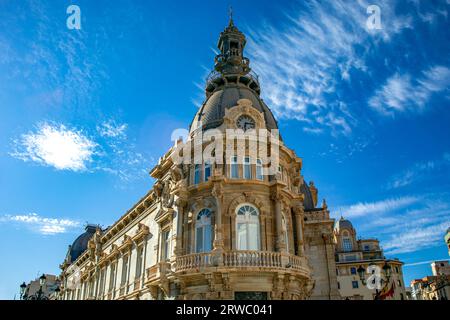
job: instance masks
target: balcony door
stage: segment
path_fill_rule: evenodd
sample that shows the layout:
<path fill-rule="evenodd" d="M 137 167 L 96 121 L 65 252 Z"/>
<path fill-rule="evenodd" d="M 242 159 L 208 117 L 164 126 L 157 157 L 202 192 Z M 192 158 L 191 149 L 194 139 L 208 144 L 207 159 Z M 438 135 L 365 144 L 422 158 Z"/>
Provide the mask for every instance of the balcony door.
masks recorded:
<path fill-rule="evenodd" d="M 212 248 L 212 243 L 211 220 L 211 211 L 208 209 L 202 209 L 198 214 L 196 220 L 196 251 L 198 253 L 206 252 L 210 252 Z"/>
<path fill-rule="evenodd" d="M 236 223 L 237 246 L 237 250 L 260 250 L 260 233 L 259 216 L 259 212 L 257 208 L 249 204 L 243 204 L 237 208 Z"/>

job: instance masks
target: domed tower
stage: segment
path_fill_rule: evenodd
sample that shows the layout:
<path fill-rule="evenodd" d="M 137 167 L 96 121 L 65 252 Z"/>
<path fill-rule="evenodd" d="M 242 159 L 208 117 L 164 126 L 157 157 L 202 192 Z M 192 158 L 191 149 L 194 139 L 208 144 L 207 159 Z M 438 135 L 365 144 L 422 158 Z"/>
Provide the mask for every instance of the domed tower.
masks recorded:
<path fill-rule="evenodd" d="M 220 127 L 223 124 L 226 111 L 235 106 L 237 106 L 240 99 L 245 99 L 251 102 L 251 106 L 260 113 L 262 114 L 265 127 L 270 130 L 278 129 L 277 123 L 272 113 L 268 107 L 260 97 L 260 87 L 257 75 L 251 71 L 249 59 L 244 56 L 244 50 L 246 43 L 245 36 L 234 24 L 231 17 L 229 24 L 221 34 L 217 45 L 220 52 L 216 57 L 214 69 L 207 78 L 205 92 L 207 98 L 195 116 L 190 128 L 191 133 L 200 127 L 204 130 Z"/>
<path fill-rule="evenodd" d="M 64 272 L 68 284 L 77 274 L 71 271 L 80 269 L 82 286 L 78 291 L 66 292 L 65 297 L 80 297 L 116 299 L 274 299 L 290 300 L 339 298 L 334 255 L 333 229 L 334 221 L 330 216 L 325 200 L 318 208 L 318 190 L 313 182 L 307 183 L 302 176 L 302 159 L 279 138 L 278 125 L 271 111 L 261 98 L 258 77 L 251 71 L 250 62 L 243 54 L 247 39 L 230 18 L 229 24 L 220 35 L 218 45 L 220 51 L 215 60 L 214 69 L 206 80 L 206 99 L 194 117 L 185 141 L 180 140 L 163 156 L 149 174 L 155 179 L 154 187 L 115 223 L 102 233 L 96 233 L 96 241 L 88 241 L 88 247 Z"/>
<path fill-rule="evenodd" d="M 206 99 L 196 114 L 190 126 L 188 141 L 175 146 L 150 173 L 157 180 L 155 188 L 161 191 L 161 197 L 174 198 L 167 202 L 178 214 L 174 264 L 177 271 L 173 274 L 183 281 L 183 290 L 178 294 L 183 298 L 207 299 L 212 298 L 238 299 L 255 297 L 273 299 L 305 299 L 312 296 L 323 300 L 338 296 L 333 254 L 332 231 L 333 224 L 326 207 L 316 208 L 318 192 L 313 183 L 308 186 L 301 175 L 302 161 L 281 139 L 258 141 L 258 154 L 252 153 L 251 134 L 268 137 L 278 136 L 278 125 L 272 113 L 260 96 L 261 90 L 257 75 L 251 71 L 249 59 L 243 54 L 247 39 L 230 18 L 229 24 L 220 35 L 218 45 L 220 52 L 215 59 L 214 69 L 208 77 L 206 83 Z M 275 155 L 272 148 L 276 144 L 278 148 L 275 171 L 266 170 L 266 166 L 271 166 Z M 155 218 L 161 225 L 167 218 L 167 211 L 163 208 Z M 228 138 L 230 131 L 245 138 L 242 144 Z M 176 162 L 173 154 L 182 154 L 192 162 Z M 270 163 L 263 162 L 262 157 L 270 157 Z M 206 286 L 204 292 L 198 288 L 201 283 Z M 162 284 L 155 280 L 154 286 Z M 165 290 L 169 291 L 169 281 Z"/>
<path fill-rule="evenodd" d="M 356 236 L 356 232 L 352 224 L 349 220 L 345 219 L 341 216 L 341 217 L 336 223 L 334 233 L 335 240 L 336 246 L 337 251 L 342 252 L 347 252 L 357 250 L 358 246 Z"/>

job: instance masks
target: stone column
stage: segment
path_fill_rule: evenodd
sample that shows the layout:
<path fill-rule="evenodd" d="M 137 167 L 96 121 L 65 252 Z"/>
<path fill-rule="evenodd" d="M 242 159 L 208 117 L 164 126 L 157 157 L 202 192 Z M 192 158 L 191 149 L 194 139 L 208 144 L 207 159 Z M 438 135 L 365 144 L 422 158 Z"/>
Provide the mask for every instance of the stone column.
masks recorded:
<path fill-rule="evenodd" d="M 303 227 L 304 211 L 302 206 L 298 206 L 294 208 L 294 209 L 296 224 L 297 246 L 297 253 L 300 257 L 304 255 L 304 248 L 303 231 Z"/>
<path fill-rule="evenodd" d="M 281 200 L 281 196 L 278 190 L 277 190 L 273 192 L 272 193 L 271 197 L 274 202 L 275 206 L 275 210 L 276 230 L 276 247 L 277 251 L 281 252 L 285 252 L 286 250 L 286 246 L 284 242 L 282 223 L 282 217 L 281 206 L 282 208 Z"/>
<path fill-rule="evenodd" d="M 185 219 L 184 220 L 185 212 L 185 208 L 187 204 L 187 200 L 186 202 L 183 198 L 178 198 L 176 202 L 177 210 L 177 225 L 176 232 L 175 245 L 174 252 L 176 256 L 181 256 L 185 250 L 184 249 L 185 244 L 183 244 L 183 231 L 185 224 L 184 225 Z"/>
<path fill-rule="evenodd" d="M 223 237 L 222 214 L 223 192 L 222 186 L 220 182 L 215 182 L 212 192 L 212 194 L 215 198 L 216 204 L 215 227 L 214 232 L 214 237 L 213 248 L 215 264 L 219 265 L 223 265 L 223 254 L 224 244 Z"/>

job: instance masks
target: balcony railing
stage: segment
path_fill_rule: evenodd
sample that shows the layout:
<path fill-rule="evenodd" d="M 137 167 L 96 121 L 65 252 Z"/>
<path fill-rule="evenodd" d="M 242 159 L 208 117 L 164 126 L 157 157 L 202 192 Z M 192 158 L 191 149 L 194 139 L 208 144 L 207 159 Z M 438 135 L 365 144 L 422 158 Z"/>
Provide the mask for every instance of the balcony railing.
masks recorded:
<path fill-rule="evenodd" d="M 176 258 L 176 272 L 191 270 L 198 270 L 203 268 L 212 267 L 239 268 L 254 267 L 276 269 L 291 269 L 307 273 L 308 269 L 306 261 L 303 257 L 296 256 L 285 253 L 266 251 L 233 251 L 229 252 L 224 252 L 218 256 L 211 252 L 209 253 L 198 253 L 181 256 Z"/>

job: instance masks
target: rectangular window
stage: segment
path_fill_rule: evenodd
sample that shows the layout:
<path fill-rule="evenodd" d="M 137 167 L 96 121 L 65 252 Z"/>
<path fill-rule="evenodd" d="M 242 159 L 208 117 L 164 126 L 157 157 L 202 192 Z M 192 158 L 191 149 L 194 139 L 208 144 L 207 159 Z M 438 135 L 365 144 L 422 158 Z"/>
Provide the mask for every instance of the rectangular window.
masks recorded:
<path fill-rule="evenodd" d="M 337 286 L 339 290 L 340 288 L 340 282 L 337 282 Z"/>
<path fill-rule="evenodd" d="M 350 238 L 344 238 L 343 241 L 343 247 L 344 251 L 352 251 L 352 243 Z"/>
<path fill-rule="evenodd" d="M 127 255 L 123 257 L 122 267 L 121 284 L 122 285 L 124 285 L 127 281 L 128 263 L 129 258 L 128 255 Z"/>
<path fill-rule="evenodd" d="M 237 179 L 238 177 L 239 179 L 238 165 L 237 161 L 237 157 L 235 156 L 234 155 L 231 159 L 230 170 L 231 178 Z"/>
<path fill-rule="evenodd" d="M 143 246 L 139 246 L 137 250 L 137 256 L 136 265 L 135 278 L 137 278 L 141 276 L 142 270 L 143 252 Z"/>
<path fill-rule="evenodd" d="M 358 281 L 352 281 L 352 287 L 353 289 L 357 289 L 359 286 Z"/>
<path fill-rule="evenodd" d="M 264 180 L 263 174 L 263 170 L 262 163 L 260 159 L 257 159 L 256 164 L 256 179 L 260 180 Z"/>
<path fill-rule="evenodd" d="M 168 260 L 169 257 L 170 245 L 169 231 L 164 231 L 162 234 L 162 247 L 161 260 L 164 261 Z"/>
<path fill-rule="evenodd" d="M 244 164 L 243 169 L 244 179 L 246 179 L 250 180 L 252 178 L 251 169 L 250 157 L 244 157 Z"/>
<path fill-rule="evenodd" d="M 357 271 L 355 267 L 351 267 L 350 270 L 350 271 L 352 275 L 356 275 Z"/>
<path fill-rule="evenodd" d="M 204 180 L 205 182 L 208 181 L 211 175 L 211 167 L 210 163 L 206 162 L 205 164 L 204 175 L 205 175 Z"/>
<path fill-rule="evenodd" d="M 99 292 L 99 297 L 101 297 L 102 296 L 104 291 L 103 286 L 104 288 L 104 283 L 105 269 L 101 269 L 100 275 Z"/>
<path fill-rule="evenodd" d="M 397 280 L 398 286 L 401 287 L 402 287 L 402 284 L 400 280 Z"/>
<path fill-rule="evenodd" d="M 370 249 L 369 245 L 365 245 L 364 248 L 365 251 L 369 251 Z"/>
<path fill-rule="evenodd" d="M 112 291 L 114 287 L 115 272 L 116 264 L 112 264 L 110 270 L 109 288 L 109 291 Z"/>
<path fill-rule="evenodd" d="M 197 163 L 194 167 L 194 184 L 198 184 L 200 181 L 200 174 L 201 166 L 198 164 Z"/>

